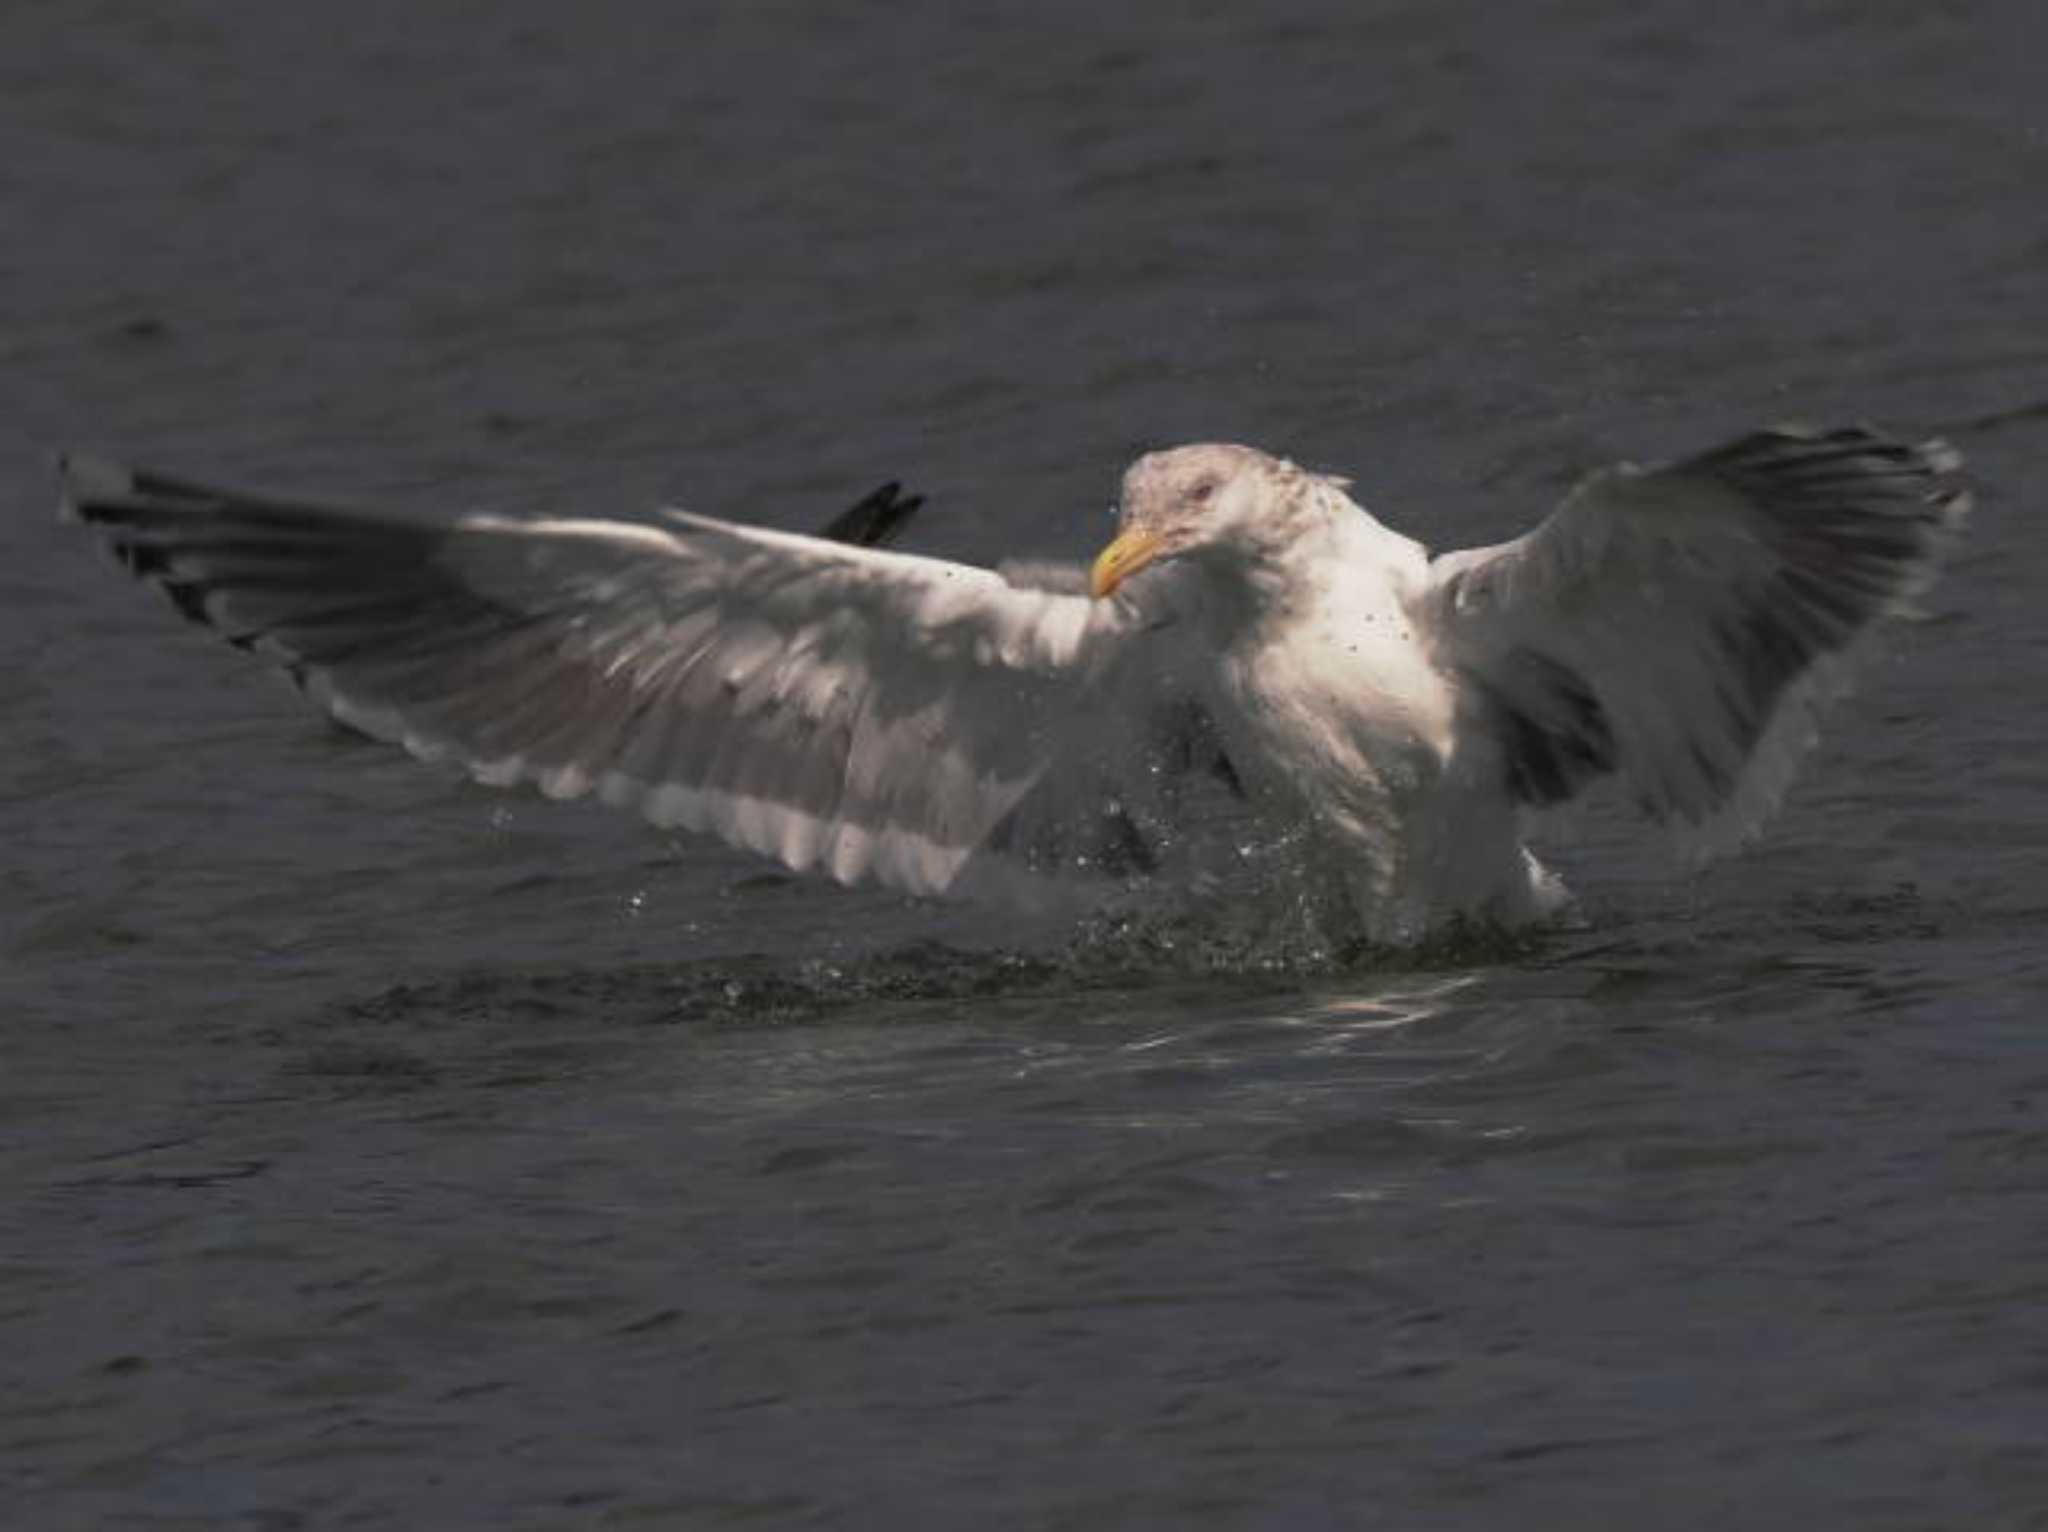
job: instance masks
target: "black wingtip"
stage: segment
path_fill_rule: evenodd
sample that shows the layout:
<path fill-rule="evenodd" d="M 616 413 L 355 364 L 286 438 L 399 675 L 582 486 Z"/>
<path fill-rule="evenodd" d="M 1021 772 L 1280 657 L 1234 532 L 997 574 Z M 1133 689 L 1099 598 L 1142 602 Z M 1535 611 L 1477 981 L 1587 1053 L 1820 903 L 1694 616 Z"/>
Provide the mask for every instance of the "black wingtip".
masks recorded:
<path fill-rule="evenodd" d="M 903 495 L 901 481 L 891 480 L 881 485 L 827 523 L 819 535 L 829 540 L 864 547 L 884 547 L 893 542 L 911 518 L 926 502 L 922 495 Z"/>

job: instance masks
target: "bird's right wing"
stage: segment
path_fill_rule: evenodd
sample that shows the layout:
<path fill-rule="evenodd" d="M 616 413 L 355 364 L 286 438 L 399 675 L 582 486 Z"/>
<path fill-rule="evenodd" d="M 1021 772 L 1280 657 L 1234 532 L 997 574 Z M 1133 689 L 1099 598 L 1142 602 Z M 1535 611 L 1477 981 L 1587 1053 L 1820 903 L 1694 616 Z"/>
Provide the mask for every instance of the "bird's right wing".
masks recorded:
<path fill-rule="evenodd" d="M 187 615 L 278 661 L 340 717 L 425 759 L 454 761 L 485 783 L 531 782 L 555 798 L 587 794 L 847 882 L 869 878 L 912 893 L 943 893 L 995 831 L 1017 857 L 1059 855 L 1063 827 L 1085 840 L 1120 788 L 1142 794 L 1146 774 L 1132 761 L 1133 722 L 1175 703 L 1168 670 L 1150 671 L 1144 616 L 1128 604 L 1015 587 L 990 570 L 672 512 L 662 526 L 582 519 L 525 520 L 472 513 L 438 525 L 245 494 L 77 458 L 65 464 L 67 511 L 93 528 L 132 572 L 160 586 Z"/>
<path fill-rule="evenodd" d="M 1437 557 L 1417 615 L 1440 660 L 1477 702 L 1499 747 L 1507 792 L 1527 804 L 1557 803 L 1603 774 L 1619 772 L 1651 815 L 1702 831 L 1701 849 L 1750 829 L 1771 807 L 1812 735 L 1811 714 L 1843 660 L 1869 628 L 1932 582 L 1944 547 L 1968 509 L 1955 454 L 1939 443 L 1906 444 L 1859 427 L 1819 433 L 1788 429 L 1758 432 L 1699 456 L 1649 470 L 1625 466 L 1592 476 L 1535 529 L 1514 542 Z"/>

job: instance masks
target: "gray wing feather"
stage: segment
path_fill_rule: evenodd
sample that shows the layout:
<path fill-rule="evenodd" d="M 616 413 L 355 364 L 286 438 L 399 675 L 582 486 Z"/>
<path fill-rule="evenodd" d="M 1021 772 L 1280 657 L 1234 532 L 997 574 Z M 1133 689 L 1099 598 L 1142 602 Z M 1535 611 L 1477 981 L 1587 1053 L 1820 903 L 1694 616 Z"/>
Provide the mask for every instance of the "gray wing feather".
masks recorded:
<path fill-rule="evenodd" d="M 446 526 L 247 495 L 87 460 L 66 464 L 67 504 L 135 574 L 161 587 L 184 613 L 281 662 L 337 715 L 426 759 L 456 761 L 485 783 L 529 782 L 558 798 L 588 794 L 848 882 L 870 878 L 920 894 L 947 890 L 969 857 L 1048 775 L 1077 784 L 1120 769 L 1088 720 L 1119 709 L 1135 624 L 1120 604 L 1012 587 L 993 571 L 672 513 L 664 525 L 468 516 Z"/>
<path fill-rule="evenodd" d="M 1753 433 L 1716 450 L 1650 471 L 1624 465 L 1588 479 L 1538 528 L 1511 543 L 1438 557 L 1424 603 L 1426 629 L 1495 737 L 1508 791 L 1533 805 L 1561 801 L 1610 771 L 1622 775 L 1650 814 L 1699 831 L 1702 849 L 1749 830 L 1771 809 L 1812 736 L 1816 708 L 1842 685 L 1844 665 L 1873 626 L 1926 588 L 1968 508 L 1955 454 L 1939 442 L 1907 444 L 1855 426 L 1821 433 L 1787 428 Z"/>

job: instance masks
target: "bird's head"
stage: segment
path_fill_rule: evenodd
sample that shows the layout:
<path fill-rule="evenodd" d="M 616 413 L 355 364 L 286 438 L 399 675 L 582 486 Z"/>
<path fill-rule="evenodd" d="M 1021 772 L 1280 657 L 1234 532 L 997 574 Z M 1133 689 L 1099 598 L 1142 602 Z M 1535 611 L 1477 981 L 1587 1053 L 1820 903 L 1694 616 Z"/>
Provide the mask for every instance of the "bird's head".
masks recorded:
<path fill-rule="evenodd" d="M 1156 563 L 1222 549 L 1253 558 L 1290 540 L 1308 476 L 1295 466 L 1250 447 L 1226 444 L 1198 444 L 1154 452 L 1138 459 L 1125 474 L 1119 508 L 1119 535 L 1100 553 L 1091 570 L 1090 591 L 1098 600 L 1110 595 L 1139 570 Z"/>

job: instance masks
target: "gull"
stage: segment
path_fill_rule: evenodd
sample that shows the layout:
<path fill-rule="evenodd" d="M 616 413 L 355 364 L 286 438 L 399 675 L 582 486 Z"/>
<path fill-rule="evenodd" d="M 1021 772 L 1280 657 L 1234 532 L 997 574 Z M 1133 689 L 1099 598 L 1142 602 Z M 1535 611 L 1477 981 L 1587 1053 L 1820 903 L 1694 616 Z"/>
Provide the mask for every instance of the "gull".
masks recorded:
<path fill-rule="evenodd" d="M 275 662 L 346 723 L 491 785 L 531 784 L 552 799 L 589 796 L 849 884 L 870 881 L 915 895 L 1141 897 L 1283 882 L 1293 906 L 1368 942 L 1412 942 L 1464 921 L 1513 926 L 1555 914 L 1566 894 L 1523 844 L 1528 816 L 1614 778 L 1647 816 L 1714 850 L 1744 838 L 1771 812 L 1864 636 L 1926 588 L 1969 505 L 1950 449 L 1851 428 L 1762 430 L 1675 463 L 1598 471 L 1517 540 L 1437 556 L 1364 510 L 1341 479 L 1243 445 L 1199 444 L 1145 454 L 1123 475 L 1117 534 L 1091 566 L 977 567 L 883 547 L 913 506 L 888 486 L 817 537 L 670 510 L 652 522 L 471 513 L 436 522 L 232 490 L 84 456 L 62 460 L 65 509 L 189 617 Z"/>

